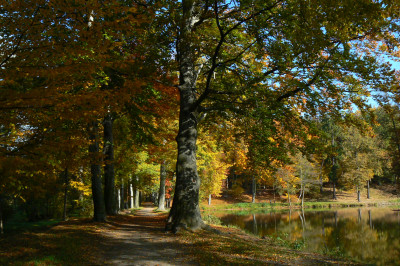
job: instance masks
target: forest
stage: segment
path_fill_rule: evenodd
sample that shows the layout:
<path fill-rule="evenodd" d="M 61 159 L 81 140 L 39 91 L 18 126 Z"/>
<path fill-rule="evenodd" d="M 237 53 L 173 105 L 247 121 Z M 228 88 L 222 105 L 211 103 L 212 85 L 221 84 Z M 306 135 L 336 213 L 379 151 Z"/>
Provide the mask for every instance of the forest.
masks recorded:
<path fill-rule="evenodd" d="M 317 201 L 328 192 L 330 200 L 337 201 L 337 191 L 353 191 L 356 202 L 371 198 L 370 189 L 391 186 L 396 197 L 400 188 L 400 86 L 399 82 L 400 0 L 329 1 L 307 0 L 160 0 L 57 1 L 41 0 L 19 0 L 0 2 L 0 224 L 2 236 L 15 221 L 34 222 L 48 220 L 65 221 L 86 216 L 95 222 L 104 223 L 129 210 L 140 210 L 142 203 L 151 202 L 167 216 L 160 226 L 174 233 L 187 230 L 204 234 L 200 229 L 211 230 L 201 206 L 210 205 L 214 199 L 229 198 L 236 199 L 246 194 L 255 205 L 260 191 L 269 191 L 268 203 L 282 202 L 304 206 L 304 201 Z"/>

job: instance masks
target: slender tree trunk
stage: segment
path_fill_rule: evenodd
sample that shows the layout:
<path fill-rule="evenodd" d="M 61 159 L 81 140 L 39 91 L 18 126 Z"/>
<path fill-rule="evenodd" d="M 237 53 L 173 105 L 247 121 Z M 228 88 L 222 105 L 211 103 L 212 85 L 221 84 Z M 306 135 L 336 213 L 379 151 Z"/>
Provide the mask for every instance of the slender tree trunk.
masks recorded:
<path fill-rule="evenodd" d="M 357 188 L 357 201 L 360 202 L 360 190 L 358 185 Z"/>
<path fill-rule="evenodd" d="M 123 182 L 121 182 L 121 186 L 120 191 L 121 196 L 120 209 L 123 210 L 125 209 L 125 199 L 124 186 Z"/>
<path fill-rule="evenodd" d="M 4 234 L 3 221 L 3 212 L 2 205 L 3 199 L 1 195 L 0 196 L 0 234 L 2 235 Z"/>
<path fill-rule="evenodd" d="M 213 195 L 209 194 L 208 201 L 208 205 L 211 205 L 212 196 Z"/>
<path fill-rule="evenodd" d="M 182 228 L 186 228 L 192 230 L 196 230 L 203 227 L 204 223 L 201 217 L 199 205 L 199 197 L 200 179 L 197 172 L 196 159 L 196 145 L 198 130 L 197 130 L 199 114 L 197 105 L 196 86 L 197 73 L 194 65 L 195 57 L 195 50 L 192 44 L 192 39 L 194 35 L 193 29 L 196 21 L 195 12 L 195 1 L 191 0 L 182 0 L 182 18 L 180 28 L 179 40 L 177 44 L 179 72 L 179 81 L 180 103 L 179 126 L 178 134 L 176 138 L 178 148 L 178 152 L 176 168 L 176 184 L 173 202 L 166 225 L 166 230 L 175 232 Z"/>
<path fill-rule="evenodd" d="M 370 182 L 371 181 L 367 180 L 367 199 L 370 199 Z"/>
<path fill-rule="evenodd" d="M 323 172 L 324 160 L 322 160 L 320 171 L 320 179 L 319 177 L 320 181 L 320 193 L 323 194 L 323 181 L 322 177 L 323 179 L 322 172 Z"/>
<path fill-rule="evenodd" d="M 105 156 L 104 175 L 104 192 L 105 206 L 107 215 L 113 215 L 117 214 L 117 210 L 115 200 L 115 184 L 114 161 L 114 157 L 113 134 L 113 119 L 111 114 L 107 114 L 104 119 L 103 126 L 104 124 L 104 152 Z"/>
<path fill-rule="evenodd" d="M 164 211 L 165 209 L 165 190 L 166 176 L 166 172 L 165 161 L 163 161 L 160 166 L 160 185 L 159 190 L 158 205 L 158 209 Z"/>
<path fill-rule="evenodd" d="M 140 207 L 139 199 L 140 197 L 140 192 L 138 188 L 139 179 L 137 175 L 136 177 L 135 189 L 134 202 L 134 208 L 136 209 Z"/>
<path fill-rule="evenodd" d="M 333 199 L 336 200 L 337 199 L 336 192 L 335 182 L 333 182 Z"/>
<path fill-rule="evenodd" d="M 117 191 L 117 205 L 116 207 L 118 210 L 122 210 L 120 209 L 121 203 L 121 196 L 119 188 Z"/>
<path fill-rule="evenodd" d="M 256 195 L 256 180 L 254 175 L 253 174 L 252 183 L 252 203 L 255 203 Z"/>
<path fill-rule="evenodd" d="M 63 221 L 66 221 L 67 219 L 67 198 L 69 182 L 68 172 L 68 168 L 65 168 L 64 173 L 64 198 L 63 215 Z"/>
<path fill-rule="evenodd" d="M 301 204 L 303 210 L 304 208 L 304 185 L 302 185 L 302 191 Z"/>
<path fill-rule="evenodd" d="M 102 222 L 106 220 L 105 206 L 104 201 L 102 186 L 102 182 L 100 174 L 101 173 L 99 146 L 98 126 L 97 122 L 92 122 L 89 127 L 89 138 L 91 142 L 89 146 L 89 152 L 91 160 L 91 174 L 92 190 L 92 194 L 94 206 L 94 216 L 92 220 Z"/>
<path fill-rule="evenodd" d="M 129 200 L 130 198 L 129 202 L 130 202 L 129 206 L 130 208 L 134 208 L 134 198 L 133 187 L 132 183 L 130 183 L 129 188 Z"/>

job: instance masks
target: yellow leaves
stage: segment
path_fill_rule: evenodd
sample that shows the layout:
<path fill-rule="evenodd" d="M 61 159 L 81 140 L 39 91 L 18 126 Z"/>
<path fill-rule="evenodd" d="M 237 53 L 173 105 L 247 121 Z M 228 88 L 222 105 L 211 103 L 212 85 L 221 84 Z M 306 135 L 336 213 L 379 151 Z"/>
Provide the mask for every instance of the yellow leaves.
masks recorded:
<path fill-rule="evenodd" d="M 90 196 L 91 194 L 91 189 L 90 185 L 86 185 L 82 182 L 81 181 L 77 181 L 72 180 L 70 183 L 71 188 L 77 189 L 78 191 L 82 192 L 84 196 Z"/>

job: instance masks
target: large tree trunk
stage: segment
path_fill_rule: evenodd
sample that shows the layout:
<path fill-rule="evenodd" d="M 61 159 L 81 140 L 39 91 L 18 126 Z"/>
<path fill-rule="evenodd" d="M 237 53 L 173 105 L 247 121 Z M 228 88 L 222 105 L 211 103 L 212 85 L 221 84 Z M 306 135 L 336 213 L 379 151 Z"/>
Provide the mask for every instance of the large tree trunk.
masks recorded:
<path fill-rule="evenodd" d="M 67 199 L 68 189 L 69 181 L 68 172 L 68 168 L 65 168 L 64 175 L 64 198 L 63 215 L 63 221 L 66 221 L 67 219 Z"/>
<path fill-rule="evenodd" d="M 99 140 L 98 131 L 98 126 L 97 122 L 92 122 L 89 127 L 89 138 L 91 142 L 89 146 L 89 150 L 91 161 L 91 174 L 92 190 L 92 194 L 94 206 L 94 215 L 93 220 L 102 222 L 106 220 L 105 206 L 102 188 L 102 182 L 100 174 L 101 170 L 99 154 L 99 145 L 98 138 Z"/>
<path fill-rule="evenodd" d="M 199 202 L 199 197 L 200 179 L 197 172 L 196 159 L 197 124 L 199 115 L 197 110 L 196 101 L 196 83 L 197 75 L 194 64 L 195 52 L 192 44 L 193 32 L 192 32 L 196 19 L 194 13 L 196 8 L 193 0 L 182 0 L 182 18 L 177 51 L 178 51 L 179 77 L 180 106 L 179 125 L 179 130 L 176 139 L 178 146 L 178 153 L 176 167 L 176 184 L 173 204 L 169 216 L 167 220 L 166 229 L 175 232 L 181 227 L 193 230 L 197 230 L 204 226 L 200 213 Z"/>
<path fill-rule="evenodd" d="M 158 210 L 165 210 L 165 191 L 166 175 L 166 171 L 165 162 L 162 162 L 160 166 L 160 182 L 158 202 Z"/>
<path fill-rule="evenodd" d="M 103 123 L 104 127 L 104 152 L 105 156 L 104 175 L 104 192 L 105 206 L 107 215 L 113 215 L 117 214 L 116 202 L 115 201 L 116 197 L 115 192 L 115 186 L 114 163 L 114 158 L 113 135 L 113 119 L 111 114 L 107 114 L 105 118 Z"/>

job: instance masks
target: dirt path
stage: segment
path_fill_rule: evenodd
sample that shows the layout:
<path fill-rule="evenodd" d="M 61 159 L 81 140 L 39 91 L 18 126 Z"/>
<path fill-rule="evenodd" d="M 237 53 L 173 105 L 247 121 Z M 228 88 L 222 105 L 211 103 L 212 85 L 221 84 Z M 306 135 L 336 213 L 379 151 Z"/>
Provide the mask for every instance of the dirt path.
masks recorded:
<path fill-rule="evenodd" d="M 185 247 L 176 243 L 176 239 L 174 235 L 164 233 L 164 222 L 166 218 L 166 214 L 159 214 L 153 213 L 154 206 L 150 204 L 144 204 L 144 207 L 133 215 L 119 215 L 109 218 L 108 229 L 102 233 L 106 240 L 101 246 L 104 251 L 104 256 L 102 264 L 111 265 L 196 265 L 191 257 L 187 256 L 184 251 Z"/>

